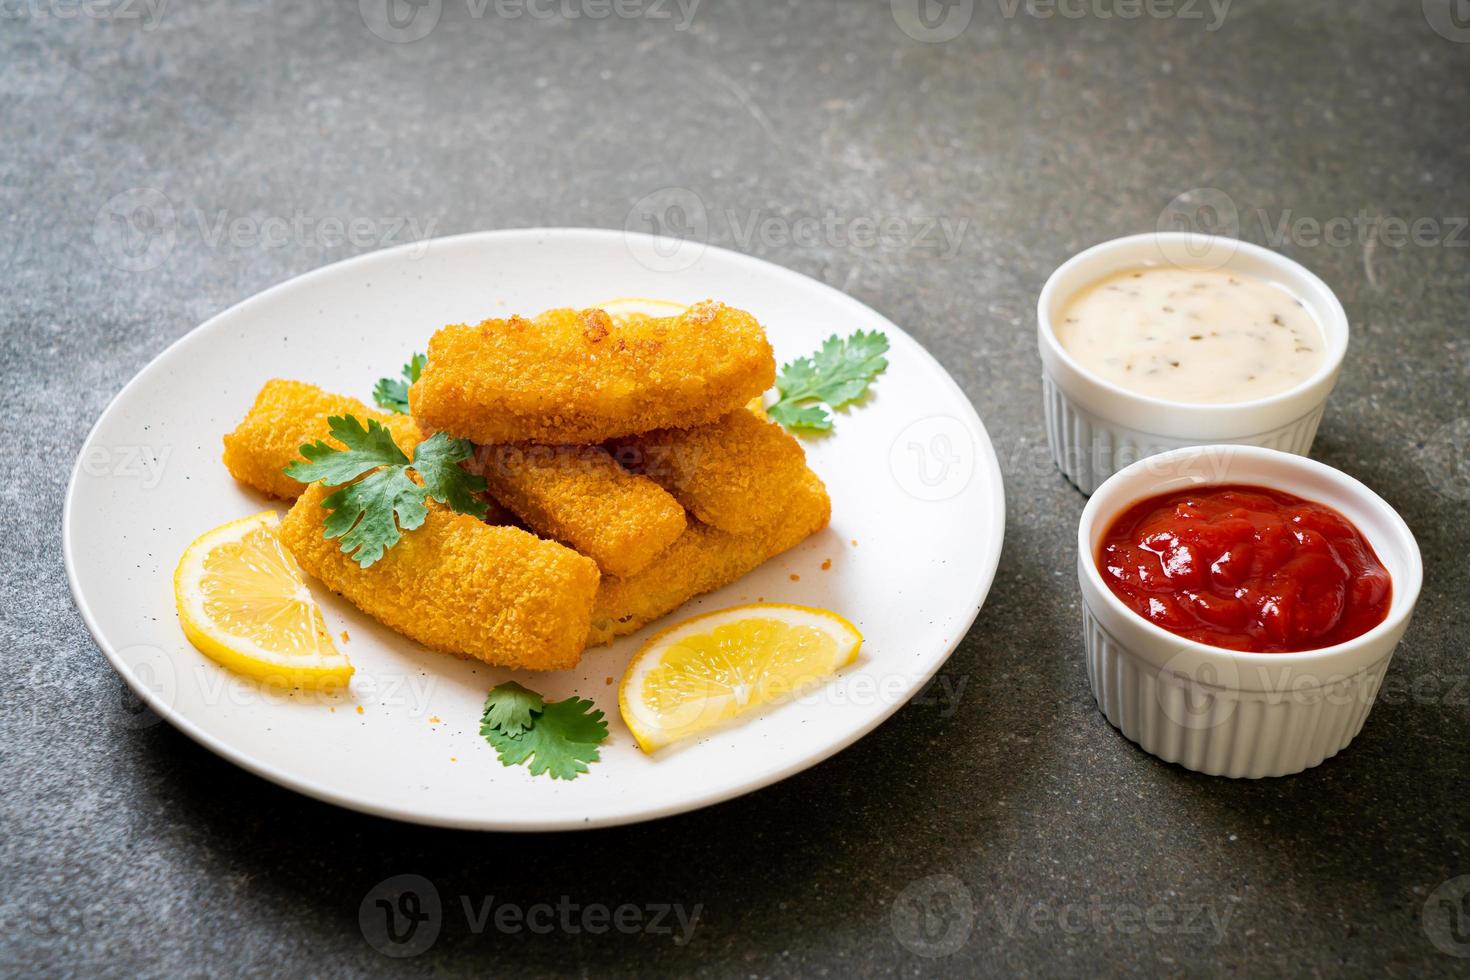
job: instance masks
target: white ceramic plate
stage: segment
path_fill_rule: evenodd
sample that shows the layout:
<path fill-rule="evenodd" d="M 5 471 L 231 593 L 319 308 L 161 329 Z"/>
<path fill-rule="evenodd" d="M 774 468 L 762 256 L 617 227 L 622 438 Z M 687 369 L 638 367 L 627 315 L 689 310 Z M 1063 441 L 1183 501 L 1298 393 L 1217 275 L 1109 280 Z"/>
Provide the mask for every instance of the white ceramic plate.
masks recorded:
<path fill-rule="evenodd" d="M 939 364 L 900 328 L 850 297 L 791 271 L 729 251 L 604 230 L 522 230 L 461 236 L 370 254 L 311 272 L 241 303 L 181 338 L 135 377 L 104 412 L 83 447 L 67 493 L 63 541 L 67 571 L 78 607 L 104 653 L 134 692 L 153 710 L 212 751 L 277 783 L 356 810 L 427 824 L 495 830 L 545 830 L 614 825 L 690 810 L 763 787 L 825 759 L 875 728 L 923 687 L 968 631 L 993 579 L 1002 544 L 1004 505 L 1000 471 L 988 436 L 967 398 Z M 867 637 L 860 659 L 820 692 L 653 757 L 642 755 L 619 718 L 615 684 L 648 630 L 588 653 L 576 671 L 516 677 L 554 700 L 574 693 L 594 699 L 608 717 L 612 734 L 590 772 L 569 783 L 502 766 L 477 731 L 485 691 L 516 674 L 434 653 L 382 627 L 319 585 L 314 590 L 332 629 L 351 635 L 343 647 L 357 669 L 350 690 L 334 695 L 280 693 L 232 675 L 192 648 L 177 625 L 170 579 L 179 554 L 203 530 L 276 504 L 234 483 L 220 462 L 221 438 L 245 414 L 263 381 L 291 377 L 369 401 L 374 380 L 393 373 L 442 325 L 563 306 L 584 306 L 624 295 L 688 301 L 711 297 L 751 311 L 766 327 L 779 363 L 810 353 L 830 334 L 878 328 L 891 338 L 890 364 L 868 402 L 839 416 L 832 436 L 805 440 L 810 464 L 827 483 L 833 502 L 832 526 L 733 585 L 695 600 L 653 629 L 695 613 L 762 599 L 831 608 L 850 618 Z"/>

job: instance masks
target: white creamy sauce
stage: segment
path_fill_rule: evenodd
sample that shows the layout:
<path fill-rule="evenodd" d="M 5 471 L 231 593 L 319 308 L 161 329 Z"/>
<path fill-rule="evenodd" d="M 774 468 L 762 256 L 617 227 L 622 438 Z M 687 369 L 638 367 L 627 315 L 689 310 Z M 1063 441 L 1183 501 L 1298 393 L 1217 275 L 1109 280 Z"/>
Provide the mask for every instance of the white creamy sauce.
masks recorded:
<path fill-rule="evenodd" d="M 1067 302 L 1053 324 L 1062 347 L 1084 368 L 1101 378 L 1138 393 L 1170 401 L 1198 403 L 1228 403 L 1249 401 L 1291 389 L 1319 369 L 1326 356 L 1324 334 L 1311 313 L 1290 292 L 1271 282 L 1225 270 L 1196 270 L 1174 267 L 1149 267 L 1124 271 L 1085 287 Z"/>

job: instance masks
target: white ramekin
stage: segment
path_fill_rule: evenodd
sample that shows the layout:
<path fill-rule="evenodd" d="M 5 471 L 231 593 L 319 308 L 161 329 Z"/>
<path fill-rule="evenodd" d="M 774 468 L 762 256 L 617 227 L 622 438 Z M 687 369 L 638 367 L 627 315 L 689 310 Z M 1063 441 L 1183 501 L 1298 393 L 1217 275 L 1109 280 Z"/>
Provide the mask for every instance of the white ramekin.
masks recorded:
<path fill-rule="evenodd" d="M 1346 747 L 1364 724 L 1397 643 L 1407 626 L 1421 587 L 1422 565 L 1415 538 L 1402 519 L 1387 503 L 1358 481 L 1321 463 L 1272 449 L 1215 444 L 1175 450 L 1134 463 L 1102 483 L 1084 508 L 1078 531 L 1078 570 L 1083 600 L 1086 661 L 1089 680 L 1101 712 L 1123 734 L 1157 757 L 1206 774 L 1251 778 L 1292 774 L 1316 765 Z M 1346 643 L 1302 653 L 1240 653 L 1191 641 L 1160 628 L 1131 610 L 1109 590 L 1095 564 L 1099 544 L 1113 518 L 1141 499 L 1194 485 L 1252 484 L 1287 492 L 1336 508 L 1360 530 L 1392 577 L 1392 599 L 1387 618 L 1372 630 Z"/>
<path fill-rule="evenodd" d="M 1217 443 L 1263 446 L 1303 455 L 1309 451 L 1326 401 L 1334 385 L 1349 341 L 1348 321 L 1340 302 L 1322 280 L 1294 261 L 1265 248 L 1227 238 L 1189 233 L 1150 233 L 1116 239 L 1092 247 L 1067 260 L 1047 279 L 1038 302 L 1038 340 L 1043 369 L 1044 405 L 1049 441 L 1056 466 L 1084 493 L 1091 493 L 1109 476 L 1138 459 L 1182 446 Z M 1053 318 L 1077 291 L 1105 277 L 1129 269 L 1170 264 L 1184 267 L 1228 269 L 1274 282 L 1288 290 L 1308 307 L 1325 333 L 1327 356 L 1317 372 L 1295 388 L 1266 398 L 1232 404 L 1196 404 L 1167 401 L 1131 392 L 1085 370 L 1063 349 L 1053 328 Z"/>

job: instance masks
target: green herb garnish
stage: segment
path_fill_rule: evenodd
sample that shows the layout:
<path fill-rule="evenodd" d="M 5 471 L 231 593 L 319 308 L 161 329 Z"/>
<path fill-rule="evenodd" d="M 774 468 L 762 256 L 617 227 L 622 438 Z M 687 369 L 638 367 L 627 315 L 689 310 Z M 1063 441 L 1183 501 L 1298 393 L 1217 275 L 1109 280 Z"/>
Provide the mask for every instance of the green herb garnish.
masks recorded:
<path fill-rule="evenodd" d="M 341 549 L 366 569 L 401 539 L 401 533 L 420 527 L 428 515 L 426 500 L 431 498 L 458 512 L 484 518 L 488 505 L 475 494 L 486 489 L 485 481 L 457 465 L 472 456 L 473 444 L 438 433 L 416 446 L 412 462 L 399 448 L 384 425 L 370 418 L 366 428 L 352 415 L 328 418 L 330 435 L 348 448 L 339 449 L 322 440 L 299 447 L 304 458 L 285 467 L 286 475 L 302 483 L 322 482 L 325 486 L 342 488 L 324 498 L 322 506 L 332 512 L 324 522 L 324 538 L 341 538 Z M 407 473 L 411 468 L 423 482 L 415 482 Z"/>
<path fill-rule="evenodd" d="M 411 385 L 418 380 L 427 361 L 426 354 L 415 353 L 401 371 L 402 380 L 386 377 L 379 379 L 374 389 L 373 396 L 377 406 L 399 414 L 409 414 L 408 390 Z"/>
<path fill-rule="evenodd" d="M 543 696 L 515 682 L 507 682 L 491 690 L 487 697 L 483 714 L 481 734 L 487 736 L 488 730 L 496 729 L 511 737 L 516 737 L 532 726 L 534 714 L 543 710 L 545 706 Z"/>
<path fill-rule="evenodd" d="M 777 378 L 778 400 L 765 410 L 770 418 L 788 429 L 830 430 L 833 423 L 827 409 L 838 409 L 862 397 L 875 377 L 886 368 L 888 362 L 884 356 L 889 346 L 886 336 L 880 332 L 859 330 L 844 340 L 833 334 L 814 355 L 798 359 L 783 366 Z"/>
<path fill-rule="evenodd" d="M 506 766 L 525 764 L 533 776 L 549 773 L 552 778 L 569 780 L 589 771 L 588 765 L 599 760 L 598 746 L 609 734 L 603 711 L 597 710 L 593 701 L 574 697 L 548 703 L 538 694 L 514 682 L 508 682 L 492 689 L 487 696 L 480 733 L 495 749 L 501 763 Z"/>

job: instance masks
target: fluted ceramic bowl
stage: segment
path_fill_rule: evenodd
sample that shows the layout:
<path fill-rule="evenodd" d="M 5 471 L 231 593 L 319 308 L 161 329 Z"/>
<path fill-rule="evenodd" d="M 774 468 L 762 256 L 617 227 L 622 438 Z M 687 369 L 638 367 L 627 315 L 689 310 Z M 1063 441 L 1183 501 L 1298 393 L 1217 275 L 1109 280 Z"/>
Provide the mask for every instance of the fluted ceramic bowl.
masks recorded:
<path fill-rule="evenodd" d="M 1091 247 L 1068 260 L 1048 278 L 1038 301 L 1038 340 L 1043 369 L 1044 405 L 1051 454 L 1060 471 L 1084 493 L 1091 494 L 1105 479 L 1138 459 L 1183 446 L 1222 443 L 1258 446 L 1307 455 L 1348 345 L 1349 327 L 1345 312 L 1329 286 L 1303 266 L 1273 251 L 1233 239 L 1188 233 L 1151 233 L 1116 239 Z M 1063 349 L 1052 323 L 1075 293 L 1102 279 L 1125 270 L 1163 265 L 1230 270 L 1278 284 L 1304 303 L 1325 334 L 1326 358 L 1313 375 L 1290 390 L 1258 399 L 1233 403 L 1188 403 L 1163 400 L 1133 392 L 1094 375 Z"/>
<path fill-rule="evenodd" d="M 1203 773 L 1236 777 L 1282 776 L 1313 767 L 1345 748 L 1363 727 L 1397 644 L 1407 627 L 1420 590 L 1423 568 L 1414 535 L 1393 508 L 1359 481 L 1321 463 L 1277 450 L 1216 444 L 1176 450 L 1136 462 L 1103 482 L 1084 508 L 1078 531 L 1078 571 L 1083 599 L 1086 660 L 1089 680 L 1100 710 L 1125 736 L 1160 758 Z M 1096 564 L 1101 540 L 1114 519 L 1137 501 L 1190 487 L 1244 483 L 1282 491 L 1335 508 L 1359 529 L 1393 579 L 1391 603 L 1385 621 L 1352 640 L 1321 649 L 1294 653 L 1253 653 L 1233 651 L 1193 641 L 1162 629 L 1127 606 L 1110 590 Z"/>

